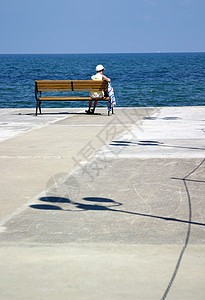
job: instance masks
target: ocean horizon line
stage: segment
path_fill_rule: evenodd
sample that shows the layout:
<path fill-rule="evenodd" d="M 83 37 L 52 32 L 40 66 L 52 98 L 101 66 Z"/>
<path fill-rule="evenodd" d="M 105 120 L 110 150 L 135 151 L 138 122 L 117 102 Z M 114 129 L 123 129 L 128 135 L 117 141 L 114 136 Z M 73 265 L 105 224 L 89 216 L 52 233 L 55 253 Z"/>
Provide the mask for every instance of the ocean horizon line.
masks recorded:
<path fill-rule="evenodd" d="M 205 53 L 205 51 L 166 51 L 156 50 L 158 51 L 150 52 L 101 52 L 103 53 L 97 52 L 98 53 L 92 52 L 88 52 L 74 53 L 75 52 L 68 53 L 64 52 L 50 53 L 0 53 L 0 55 L 116 55 L 120 54 L 118 55 L 127 54 L 125 55 L 139 54 L 188 54 L 197 53 L 195 54 Z"/>

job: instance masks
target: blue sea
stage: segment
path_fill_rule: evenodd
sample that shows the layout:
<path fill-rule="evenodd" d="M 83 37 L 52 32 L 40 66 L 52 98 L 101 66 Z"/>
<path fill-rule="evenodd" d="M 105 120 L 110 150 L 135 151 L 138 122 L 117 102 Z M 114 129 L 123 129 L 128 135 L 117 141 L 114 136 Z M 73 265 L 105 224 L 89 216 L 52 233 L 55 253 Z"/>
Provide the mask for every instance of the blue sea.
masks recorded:
<path fill-rule="evenodd" d="M 111 78 L 116 97 L 117 105 L 121 107 L 164 106 L 192 106 L 205 105 L 205 53 L 151 53 L 147 54 L 62 54 L 50 55 L 46 54 L 22 55 L 0 55 L 0 108 L 26 108 L 35 107 L 34 84 L 35 80 L 89 80 L 91 75 L 95 74 L 95 66 L 102 63 L 106 69 L 104 74 Z M 46 107 L 83 107 L 87 106 L 87 102 L 46 102 L 41 106 Z"/>

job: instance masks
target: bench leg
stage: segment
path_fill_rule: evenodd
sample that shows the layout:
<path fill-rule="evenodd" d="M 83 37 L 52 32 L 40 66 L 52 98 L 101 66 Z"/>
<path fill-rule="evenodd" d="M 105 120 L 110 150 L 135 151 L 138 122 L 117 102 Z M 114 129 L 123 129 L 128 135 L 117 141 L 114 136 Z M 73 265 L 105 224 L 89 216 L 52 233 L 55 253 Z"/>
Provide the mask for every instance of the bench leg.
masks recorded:
<path fill-rule="evenodd" d="M 37 100 L 36 107 L 36 117 L 38 113 L 38 102 Z"/>
<path fill-rule="evenodd" d="M 41 101 L 39 101 L 39 108 L 40 114 L 42 114 L 41 111 Z"/>
<path fill-rule="evenodd" d="M 108 108 L 108 116 L 110 116 L 110 114 L 111 110 L 113 115 L 114 113 L 114 108 L 112 108 L 114 107 L 110 108 L 110 111 Z"/>
<path fill-rule="evenodd" d="M 110 114 L 110 112 L 112 108 L 111 107 L 111 102 L 108 100 L 107 106 L 108 110 L 108 117 Z"/>
<path fill-rule="evenodd" d="M 41 115 L 41 107 L 40 106 L 41 102 L 39 101 L 37 101 L 36 108 L 36 117 L 38 113 L 38 109 L 39 107 L 39 111 Z"/>

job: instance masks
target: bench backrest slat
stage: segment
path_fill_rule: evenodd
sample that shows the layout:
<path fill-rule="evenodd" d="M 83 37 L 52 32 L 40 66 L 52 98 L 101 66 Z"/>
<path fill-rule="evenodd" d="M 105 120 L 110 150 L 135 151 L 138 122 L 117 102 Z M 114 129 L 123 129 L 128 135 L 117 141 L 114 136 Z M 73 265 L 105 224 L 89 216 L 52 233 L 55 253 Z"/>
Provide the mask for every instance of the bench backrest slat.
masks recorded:
<path fill-rule="evenodd" d="M 72 91 L 72 88 L 71 81 L 35 81 L 37 86 L 37 90 L 40 91 Z"/>
<path fill-rule="evenodd" d="M 38 91 L 87 91 L 102 91 L 102 90 L 106 91 L 107 89 L 107 82 L 105 81 L 82 80 L 73 80 L 75 81 L 69 80 L 60 81 L 48 80 L 37 80 L 36 82 L 35 80 L 37 92 Z"/>
<path fill-rule="evenodd" d="M 107 90 L 107 82 L 105 81 L 94 81 L 90 80 L 88 81 L 73 81 L 73 90 L 76 91 L 98 91 Z"/>

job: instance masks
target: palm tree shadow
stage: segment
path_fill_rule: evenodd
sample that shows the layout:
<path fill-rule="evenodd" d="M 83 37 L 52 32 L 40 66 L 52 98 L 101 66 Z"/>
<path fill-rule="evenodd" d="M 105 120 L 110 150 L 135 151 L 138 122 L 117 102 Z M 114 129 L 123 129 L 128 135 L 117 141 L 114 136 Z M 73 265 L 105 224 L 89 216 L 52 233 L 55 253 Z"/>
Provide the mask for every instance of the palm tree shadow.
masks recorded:
<path fill-rule="evenodd" d="M 199 150 L 205 150 L 205 148 L 196 147 L 184 146 L 172 145 L 166 144 L 162 142 L 156 141 L 147 140 L 143 140 L 141 141 L 136 142 L 124 141 L 112 141 L 110 144 L 110 146 L 119 146 L 124 147 L 135 146 L 156 146 L 168 148 L 177 148 L 182 149 Z"/>
<path fill-rule="evenodd" d="M 41 197 L 39 200 L 47 203 L 45 204 L 34 204 L 30 205 L 31 208 L 45 210 L 51 210 L 72 211 L 86 211 L 90 210 L 94 211 L 103 210 L 111 210 L 111 207 L 115 206 L 119 206 L 123 204 L 122 203 L 114 201 L 114 200 L 108 198 L 96 197 L 87 197 L 83 198 L 84 201 L 97 202 L 97 204 L 90 204 L 77 202 L 71 201 L 70 199 L 62 197 L 52 196 L 48 196 L 50 197 Z M 65 203 L 73 205 L 78 210 L 74 209 L 64 209 L 58 205 L 54 205 L 53 203 L 58 204 L 59 203 Z M 107 205 L 98 204 L 99 203 L 106 203 Z M 52 203 L 52 204 L 48 204 L 51 203 Z"/>
<path fill-rule="evenodd" d="M 46 202 L 46 204 L 34 204 L 30 205 L 31 208 L 43 210 L 63 210 L 60 206 L 51 204 L 49 203 L 66 203 L 68 204 L 72 202 L 68 199 L 68 198 L 52 196 L 48 196 L 50 197 L 42 197 L 38 199 L 41 201 Z"/>
<path fill-rule="evenodd" d="M 129 211 L 117 209 L 117 207 L 124 205 L 121 203 L 108 198 L 96 197 L 85 197 L 81 200 L 86 201 L 85 203 L 71 201 L 70 199 L 61 197 L 54 197 L 48 196 L 50 197 L 41 197 L 39 200 L 47 203 L 45 204 L 34 204 L 30 205 L 31 208 L 45 210 L 57 210 L 74 212 L 79 211 L 110 211 L 112 212 L 128 214 L 138 216 L 158 219 L 166 221 L 178 222 L 196 225 L 201 226 L 205 226 L 205 223 L 194 222 L 190 220 L 186 220 L 180 219 L 161 216 L 149 214 L 146 214 L 138 212 Z M 61 204 L 59 203 L 69 204 L 73 205 L 71 209 L 65 209 L 60 206 L 55 204 Z M 94 204 L 86 203 L 88 201 L 92 203 L 95 202 Z"/>
<path fill-rule="evenodd" d="M 49 202 L 57 204 L 58 203 L 67 203 L 72 205 L 77 208 L 78 211 L 110 211 L 118 213 L 122 213 L 139 216 L 160 219 L 166 221 L 188 223 L 187 232 L 184 244 L 177 260 L 177 262 L 170 279 L 161 299 L 165 300 L 167 297 L 176 277 L 182 261 L 184 254 L 189 243 L 191 232 L 191 225 L 205 226 L 205 223 L 192 222 L 192 206 L 190 193 L 188 188 L 187 181 L 205 182 L 202 180 L 195 180 L 188 178 L 193 174 L 205 163 L 205 158 L 191 172 L 182 178 L 171 178 L 177 180 L 182 180 L 187 195 L 188 207 L 188 220 L 184 220 L 172 218 L 169 218 L 161 216 L 151 215 L 118 209 L 114 208 L 122 205 L 122 203 L 113 200 L 108 198 L 92 197 L 85 197 L 81 200 L 85 201 L 89 201 L 89 204 L 85 202 L 85 203 L 74 202 L 69 199 L 60 197 L 43 197 L 38 200 L 46 202 L 46 204 L 37 204 L 29 206 L 36 209 L 46 209 L 68 211 L 77 211 L 73 209 L 69 210 L 62 209 L 59 205 L 48 204 Z"/>

